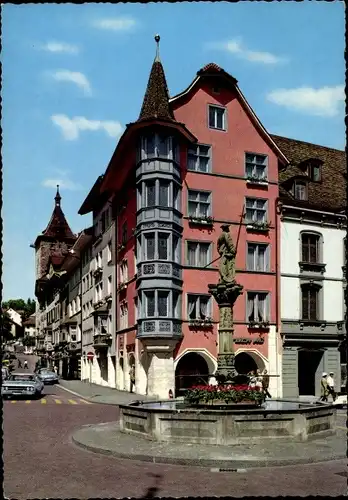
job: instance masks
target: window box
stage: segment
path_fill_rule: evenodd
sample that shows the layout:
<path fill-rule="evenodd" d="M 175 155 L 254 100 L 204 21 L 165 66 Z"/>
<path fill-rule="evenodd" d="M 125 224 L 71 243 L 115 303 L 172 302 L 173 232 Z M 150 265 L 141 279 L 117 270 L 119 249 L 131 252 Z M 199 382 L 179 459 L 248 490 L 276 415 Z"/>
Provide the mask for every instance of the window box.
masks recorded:
<path fill-rule="evenodd" d="M 270 228 L 270 222 L 247 222 L 247 227 L 246 225 L 247 230 L 261 232 L 268 232 Z"/>
<path fill-rule="evenodd" d="M 299 262 L 300 272 L 308 272 L 324 274 L 326 269 L 326 264 L 322 263 L 314 262 L 307 262 L 301 261 Z"/>
<path fill-rule="evenodd" d="M 211 226 L 214 224 L 214 218 L 210 216 L 189 216 L 189 220 L 190 224 L 200 225 L 204 225 Z"/>
<path fill-rule="evenodd" d="M 189 327 L 191 328 L 195 328 L 208 329 L 212 328 L 213 324 L 213 322 L 211 318 L 207 318 L 205 319 L 193 319 L 189 320 Z"/>
<path fill-rule="evenodd" d="M 100 348 L 108 348 L 112 341 L 112 338 L 110 334 L 104 334 L 96 333 L 94 336 L 93 342 L 93 346 L 95 349 Z"/>
<path fill-rule="evenodd" d="M 268 330 L 270 326 L 270 325 L 269 321 L 262 321 L 258 322 L 254 321 L 250 321 L 248 325 L 248 328 L 253 329 L 257 329 Z"/>
<path fill-rule="evenodd" d="M 268 186 L 268 179 L 265 177 L 259 177 L 254 175 L 250 175 L 246 177 L 247 183 L 247 184 L 252 185 L 264 186 Z"/>

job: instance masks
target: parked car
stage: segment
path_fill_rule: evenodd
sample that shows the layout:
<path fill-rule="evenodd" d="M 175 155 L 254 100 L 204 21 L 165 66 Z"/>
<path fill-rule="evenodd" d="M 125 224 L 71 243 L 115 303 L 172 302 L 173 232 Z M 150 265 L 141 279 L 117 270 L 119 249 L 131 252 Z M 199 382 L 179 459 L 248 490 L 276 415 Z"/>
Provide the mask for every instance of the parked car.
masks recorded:
<path fill-rule="evenodd" d="M 42 381 L 45 384 L 52 384 L 59 383 L 59 379 L 57 374 L 53 371 L 48 369 L 49 368 L 41 368 L 36 372 L 38 376 Z"/>
<path fill-rule="evenodd" d="M 3 398 L 9 398 L 15 396 L 22 396 L 34 398 L 37 398 L 41 396 L 44 386 L 43 382 L 36 374 L 26 373 L 15 373 L 10 375 L 8 379 L 2 384 L 1 390 L 1 394 Z"/>

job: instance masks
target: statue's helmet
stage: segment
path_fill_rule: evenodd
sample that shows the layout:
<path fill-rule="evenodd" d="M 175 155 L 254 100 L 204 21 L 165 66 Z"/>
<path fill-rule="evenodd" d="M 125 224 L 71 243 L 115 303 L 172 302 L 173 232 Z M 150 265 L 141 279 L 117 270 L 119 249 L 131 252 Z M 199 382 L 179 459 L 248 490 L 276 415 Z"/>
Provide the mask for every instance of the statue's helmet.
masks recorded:
<path fill-rule="evenodd" d="M 223 231 L 226 230 L 228 231 L 230 226 L 229 224 L 224 224 L 220 226 Z"/>

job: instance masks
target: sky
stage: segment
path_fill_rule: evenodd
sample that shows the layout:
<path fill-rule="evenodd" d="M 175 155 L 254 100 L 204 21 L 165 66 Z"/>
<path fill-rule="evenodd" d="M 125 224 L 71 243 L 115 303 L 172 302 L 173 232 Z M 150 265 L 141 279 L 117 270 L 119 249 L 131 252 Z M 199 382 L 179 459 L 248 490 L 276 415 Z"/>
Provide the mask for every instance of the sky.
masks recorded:
<path fill-rule="evenodd" d="M 35 250 L 29 246 L 46 227 L 52 214 L 56 185 L 60 185 L 63 212 L 75 234 L 91 224 L 90 215 L 80 216 L 77 212 L 98 175 L 103 174 L 126 124 L 138 118 L 150 70 L 155 54 L 154 34 L 160 33 L 160 52 L 170 94 L 174 95 L 187 88 L 200 68 L 210 62 L 215 62 L 236 78 L 241 90 L 267 130 L 272 133 L 340 149 L 345 148 L 344 105 L 344 6 L 342 2 L 293 2 L 183 3 L 116 4 L 56 4 L 2 5 L 3 114 L 2 119 L 3 147 L 3 299 L 34 297 L 35 271 Z"/>

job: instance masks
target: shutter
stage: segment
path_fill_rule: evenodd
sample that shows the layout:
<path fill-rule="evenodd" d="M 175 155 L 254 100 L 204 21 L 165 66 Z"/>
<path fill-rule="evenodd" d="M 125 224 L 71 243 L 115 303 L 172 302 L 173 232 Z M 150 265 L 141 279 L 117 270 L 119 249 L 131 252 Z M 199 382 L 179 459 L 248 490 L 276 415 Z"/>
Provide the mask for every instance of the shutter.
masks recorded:
<path fill-rule="evenodd" d="M 289 398 L 298 397 L 298 353 L 297 348 L 286 348 L 286 346 L 283 350 L 282 363 L 282 376 L 283 394 L 283 398 Z"/>

